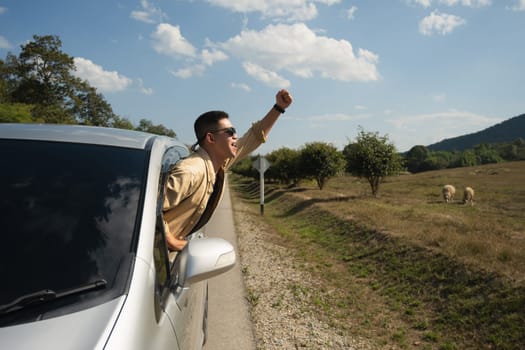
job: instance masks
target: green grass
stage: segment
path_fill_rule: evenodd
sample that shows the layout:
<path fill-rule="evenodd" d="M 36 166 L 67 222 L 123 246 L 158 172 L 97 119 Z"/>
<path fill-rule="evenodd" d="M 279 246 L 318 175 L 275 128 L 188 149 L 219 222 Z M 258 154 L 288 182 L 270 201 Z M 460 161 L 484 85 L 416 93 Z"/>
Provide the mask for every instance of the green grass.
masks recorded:
<path fill-rule="evenodd" d="M 525 349 L 525 161 L 470 168 L 453 169 L 412 175 L 405 175 L 390 179 L 380 187 L 380 198 L 371 197 L 366 183 L 352 177 L 343 177 L 329 182 L 322 192 L 306 182 L 298 188 L 288 188 L 276 185 L 267 185 L 264 221 L 280 234 L 282 244 L 288 247 L 297 259 L 303 260 L 312 276 L 322 282 L 323 290 L 308 293 L 312 306 L 326 319 L 346 333 L 369 337 L 382 347 L 440 349 Z M 236 179 L 233 187 L 239 198 L 250 204 L 255 216 L 258 209 L 258 186 Z M 447 205 L 441 201 L 440 187 L 449 182 L 457 187 L 456 202 Z M 458 194 L 467 185 L 476 189 L 475 204 L 472 208 L 459 203 Z M 295 290 L 301 292 L 301 286 L 294 286 Z"/>

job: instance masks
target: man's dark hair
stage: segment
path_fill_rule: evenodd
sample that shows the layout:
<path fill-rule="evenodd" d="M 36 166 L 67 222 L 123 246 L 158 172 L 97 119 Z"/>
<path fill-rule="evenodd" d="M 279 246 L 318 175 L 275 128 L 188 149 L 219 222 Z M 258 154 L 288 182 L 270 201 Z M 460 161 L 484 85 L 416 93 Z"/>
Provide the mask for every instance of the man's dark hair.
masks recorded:
<path fill-rule="evenodd" d="M 201 144 L 205 137 L 207 133 L 216 129 L 220 120 L 229 118 L 229 116 L 226 112 L 222 111 L 210 111 L 200 115 L 196 120 L 194 124 L 194 129 L 197 140 L 197 144 Z"/>

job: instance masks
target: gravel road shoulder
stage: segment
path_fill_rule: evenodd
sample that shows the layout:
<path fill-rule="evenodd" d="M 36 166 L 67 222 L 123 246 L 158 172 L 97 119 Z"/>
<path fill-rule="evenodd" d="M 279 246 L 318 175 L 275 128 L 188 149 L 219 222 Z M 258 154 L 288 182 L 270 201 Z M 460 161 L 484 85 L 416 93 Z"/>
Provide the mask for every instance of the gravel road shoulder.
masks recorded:
<path fill-rule="evenodd" d="M 319 285 L 299 264 L 287 248 L 278 244 L 279 239 L 264 222 L 259 214 L 239 200 L 232 200 L 241 266 L 254 327 L 257 349 L 262 350 L 278 349 L 282 350 L 291 349 L 375 349 L 367 339 L 357 339 L 346 336 L 343 331 L 334 328 L 316 316 L 316 306 L 312 305 L 307 292 Z"/>

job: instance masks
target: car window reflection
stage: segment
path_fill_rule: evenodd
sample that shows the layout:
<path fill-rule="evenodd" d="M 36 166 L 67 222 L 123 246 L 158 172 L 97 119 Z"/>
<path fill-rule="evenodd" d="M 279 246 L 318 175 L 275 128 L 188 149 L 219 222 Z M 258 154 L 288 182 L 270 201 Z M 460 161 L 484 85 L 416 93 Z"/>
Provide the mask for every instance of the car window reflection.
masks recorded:
<path fill-rule="evenodd" d="M 131 250 L 146 166 L 146 152 L 142 150 L 79 144 L 11 140 L 0 140 L 0 224 L 2 228 L 0 250 L 0 272 L 4 280 L 0 292 L 0 304 L 8 303 L 18 296 L 44 289 L 62 290 L 75 285 L 81 285 L 98 278 L 106 278 L 109 287 L 113 285 L 120 263 Z"/>

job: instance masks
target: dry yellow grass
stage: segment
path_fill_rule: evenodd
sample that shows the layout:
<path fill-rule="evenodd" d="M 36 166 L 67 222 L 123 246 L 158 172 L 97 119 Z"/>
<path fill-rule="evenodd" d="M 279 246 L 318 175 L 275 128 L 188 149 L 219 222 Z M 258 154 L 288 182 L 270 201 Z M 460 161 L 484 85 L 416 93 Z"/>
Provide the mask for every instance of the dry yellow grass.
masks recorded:
<path fill-rule="evenodd" d="M 452 169 L 390 177 L 381 185 L 378 198 L 371 197 L 369 185 L 365 180 L 347 176 L 331 179 L 322 191 L 318 190 L 314 184 L 304 183 L 293 192 L 342 218 L 351 219 L 372 228 L 409 241 L 418 245 L 436 250 L 470 265 L 500 274 L 519 284 L 525 282 L 525 161 Z M 452 203 L 445 203 L 441 194 L 441 187 L 446 184 L 453 184 L 456 188 L 456 195 Z M 475 188 L 474 206 L 463 205 L 463 189 L 467 186 Z"/>
<path fill-rule="evenodd" d="M 342 333 L 368 337 L 376 342 L 381 349 L 403 348 L 432 349 L 523 349 L 525 345 L 525 293 L 525 161 L 421 173 L 390 178 L 381 186 L 378 198 L 371 196 L 367 181 L 348 176 L 331 179 L 321 192 L 314 183 L 302 182 L 300 187 L 288 188 L 273 184 L 267 184 L 265 221 L 277 232 L 281 244 L 306 266 L 312 278 L 319 282 L 319 304 L 312 300 L 317 314 L 330 320 Z M 238 179 L 233 186 L 238 199 L 250 204 L 255 213 L 258 208 L 258 185 L 249 180 Z M 455 201 L 445 204 L 440 189 L 446 184 L 453 184 L 457 189 Z M 473 187 L 476 193 L 473 207 L 462 204 L 462 193 L 465 186 Z"/>

